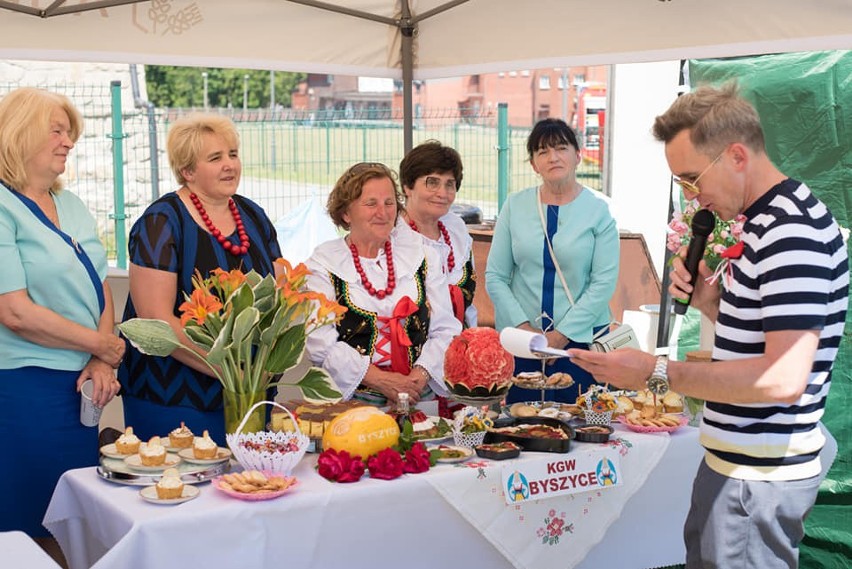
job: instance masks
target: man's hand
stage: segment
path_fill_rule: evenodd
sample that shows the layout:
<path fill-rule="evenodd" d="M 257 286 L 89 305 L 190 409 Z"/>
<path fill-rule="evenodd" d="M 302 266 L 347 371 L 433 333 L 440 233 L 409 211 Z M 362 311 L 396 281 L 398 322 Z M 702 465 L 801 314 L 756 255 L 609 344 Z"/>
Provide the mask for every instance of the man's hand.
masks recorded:
<path fill-rule="evenodd" d="M 572 362 L 592 374 L 596 381 L 600 383 L 608 383 L 621 389 L 638 390 L 645 390 L 647 380 L 652 374 L 656 361 L 655 356 L 635 349 L 625 348 L 606 353 L 575 349 L 567 350 L 572 358 Z"/>

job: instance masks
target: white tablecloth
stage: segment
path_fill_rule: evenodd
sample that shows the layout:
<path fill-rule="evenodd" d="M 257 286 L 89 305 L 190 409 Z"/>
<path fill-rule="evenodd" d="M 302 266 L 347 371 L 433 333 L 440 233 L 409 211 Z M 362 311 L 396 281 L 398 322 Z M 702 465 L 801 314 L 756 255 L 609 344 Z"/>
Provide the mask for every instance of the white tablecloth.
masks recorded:
<path fill-rule="evenodd" d="M 343 568 L 372 567 L 476 567 L 505 568 L 524 565 L 529 554 L 514 555 L 493 543 L 495 537 L 477 527 L 480 523 L 464 510 L 482 496 L 457 496 L 451 491 L 462 467 L 442 464 L 425 474 L 411 475 L 392 481 L 365 479 L 355 484 L 333 484 L 319 477 L 314 470 L 315 458 L 310 454 L 294 471 L 300 482 L 293 492 L 268 502 L 245 502 L 231 499 L 205 483 L 199 498 L 174 507 L 151 504 L 138 497 L 139 488 L 102 481 L 92 468 L 69 471 L 60 480 L 43 522 L 60 543 L 72 569 L 125 569 L 161 567 Z M 631 446 L 624 476 L 640 470 L 641 448 L 664 448 L 660 459 L 637 488 L 614 488 L 596 492 L 594 510 L 605 500 L 615 500 L 593 533 L 604 539 L 598 543 L 591 537 L 586 556 L 552 565 L 551 557 L 535 567 L 545 569 L 549 566 L 591 568 L 610 567 L 643 569 L 682 562 L 685 556 L 680 532 L 689 506 L 692 479 L 703 454 L 695 428 L 685 428 L 672 435 L 640 435 L 619 429 L 615 436 Z M 502 512 L 513 510 L 497 492 L 490 507 Z M 552 454 L 524 453 L 521 460 L 552 459 Z M 597 447 L 576 442 L 568 456 Z M 486 468 L 499 478 L 501 463 Z M 646 440 L 664 437 L 668 445 Z M 592 492 L 574 495 L 589 501 Z M 548 509 L 553 499 L 538 501 Z"/>
<path fill-rule="evenodd" d="M 60 567 L 33 539 L 23 532 L 17 531 L 0 532 L 0 567 L 7 569 L 59 569 Z"/>

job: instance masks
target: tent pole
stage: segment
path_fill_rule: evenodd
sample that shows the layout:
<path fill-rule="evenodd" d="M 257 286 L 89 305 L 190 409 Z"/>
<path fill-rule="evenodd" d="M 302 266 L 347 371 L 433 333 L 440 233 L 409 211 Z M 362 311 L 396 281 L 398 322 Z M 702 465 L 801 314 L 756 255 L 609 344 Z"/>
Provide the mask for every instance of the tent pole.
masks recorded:
<path fill-rule="evenodd" d="M 413 83 L 413 44 L 416 24 L 412 23 L 409 2 L 405 1 L 401 3 L 401 19 L 400 23 L 403 101 L 403 118 L 404 154 L 408 153 L 413 147 L 413 118 L 412 114 L 413 106 L 413 95 L 412 91 Z"/>

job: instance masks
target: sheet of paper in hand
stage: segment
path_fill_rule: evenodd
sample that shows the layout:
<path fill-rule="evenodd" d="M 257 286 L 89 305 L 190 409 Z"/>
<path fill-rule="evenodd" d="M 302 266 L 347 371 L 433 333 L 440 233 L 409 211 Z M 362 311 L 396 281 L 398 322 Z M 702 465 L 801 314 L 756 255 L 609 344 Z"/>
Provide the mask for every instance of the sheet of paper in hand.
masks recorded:
<path fill-rule="evenodd" d="M 570 357 L 567 351 L 550 347 L 544 334 L 515 328 L 504 328 L 500 334 L 500 341 L 504 349 L 517 357 L 536 359 L 544 359 L 556 357 Z"/>

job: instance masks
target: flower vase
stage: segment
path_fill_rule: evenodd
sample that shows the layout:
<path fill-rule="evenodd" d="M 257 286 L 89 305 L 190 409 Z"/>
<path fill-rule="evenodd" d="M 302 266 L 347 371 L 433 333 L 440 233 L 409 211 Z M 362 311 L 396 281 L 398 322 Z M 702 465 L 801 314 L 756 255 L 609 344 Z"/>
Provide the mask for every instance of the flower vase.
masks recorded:
<path fill-rule="evenodd" d="M 244 417 L 247 421 L 240 432 L 246 433 L 265 431 L 266 406 L 259 406 L 251 412 L 250 416 L 246 419 L 246 413 L 258 402 L 266 400 L 266 390 L 250 392 L 236 392 L 223 388 L 223 395 L 225 430 L 226 434 L 236 433 Z"/>

